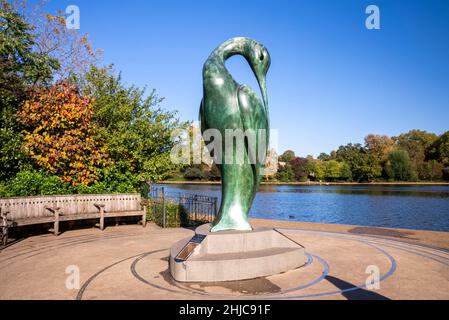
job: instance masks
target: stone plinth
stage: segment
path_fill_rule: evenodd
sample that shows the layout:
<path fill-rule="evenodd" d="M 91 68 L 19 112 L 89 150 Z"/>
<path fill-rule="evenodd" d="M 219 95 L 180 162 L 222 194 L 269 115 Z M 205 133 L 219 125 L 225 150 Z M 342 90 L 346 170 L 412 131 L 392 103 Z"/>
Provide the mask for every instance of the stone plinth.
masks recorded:
<path fill-rule="evenodd" d="M 175 280 L 183 282 L 206 282 L 225 281 L 249 279 L 277 274 L 303 266 L 306 262 L 304 247 L 288 238 L 274 229 L 266 228 L 256 228 L 251 231 L 234 231 L 210 232 L 211 224 L 206 224 L 196 228 L 194 237 L 181 240 L 171 248 L 170 253 L 169 265 L 171 274 Z"/>

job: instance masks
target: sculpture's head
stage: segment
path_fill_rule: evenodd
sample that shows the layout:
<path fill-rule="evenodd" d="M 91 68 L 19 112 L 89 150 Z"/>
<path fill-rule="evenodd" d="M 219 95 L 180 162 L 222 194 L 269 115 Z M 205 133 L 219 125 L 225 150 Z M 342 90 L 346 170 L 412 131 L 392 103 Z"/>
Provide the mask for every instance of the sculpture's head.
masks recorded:
<path fill-rule="evenodd" d="M 268 108 L 268 105 L 266 89 L 266 77 L 271 61 L 270 56 L 267 49 L 263 45 L 256 41 L 251 39 L 247 39 L 246 49 L 245 56 L 249 63 L 257 79 L 262 95 L 263 101 L 265 108 Z"/>

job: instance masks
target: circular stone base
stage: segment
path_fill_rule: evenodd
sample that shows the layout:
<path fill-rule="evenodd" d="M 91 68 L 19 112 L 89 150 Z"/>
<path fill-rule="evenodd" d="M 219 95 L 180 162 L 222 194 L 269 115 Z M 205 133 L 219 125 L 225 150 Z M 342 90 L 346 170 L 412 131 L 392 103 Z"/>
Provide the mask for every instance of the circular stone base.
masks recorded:
<path fill-rule="evenodd" d="M 303 247 L 276 230 L 267 228 L 256 228 L 251 231 L 234 231 L 210 232 L 210 223 L 196 228 L 194 237 L 184 239 L 176 243 L 170 250 L 169 267 L 170 272 L 174 279 L 181 282 L 215 282 L 250 279 L 282 273 L 305 265 L 307 260 Z"/>
<path fill-rule="evenodd" d="M 449 299 L 449 248 L 445 244 L 443 249 L 436 248 L 439 242 L 449 243 L 449 233 L 407 230 L 406 236 L 399 238 L 395 236 L 382 237 L 350 232 L 321 231 L 300 229 L 295 222 L 279 231 L 305 246 L 308 262 L 302 267 L 280 274 L 253 279 L 223 282 L 179 282 L 174 280 L 167 268 L 170 248 L 174 243 L 194 234 L 191 230 L 176 228 L 159 229 L 150 224 L 145 228 L 133 224 L 107 228 L 102 232 L 96 229 L 83 229 L 67 231 L 57 237 L 46 235 L 33 236 L 9 245 L 0 251 L 0 270 L 2 277 L 0 284 L 0 300 L 23 299 L 41 300 L 57 299 L 108 300 L 177 299 L 181 300 L 232 299 L 398 299 L 404 300 Z M 68 265 L 76 265 L 81 271 L 80 290 L 68 290 L 64 284 L 67 278 L 65 271 Z M 372 274 L 373 266 L 378 267 L 379 277 L 371 289 L 365 280 Z M 419 242 L 410 238 L 421 239 L 424 235 L 431 243 Z M 320 225 L 324 228 L 335 228 L 330 225 Z M 273 227 L 281 222 L 273 221 Z M 393 230 L 397 233 L 405 231 Z"/>

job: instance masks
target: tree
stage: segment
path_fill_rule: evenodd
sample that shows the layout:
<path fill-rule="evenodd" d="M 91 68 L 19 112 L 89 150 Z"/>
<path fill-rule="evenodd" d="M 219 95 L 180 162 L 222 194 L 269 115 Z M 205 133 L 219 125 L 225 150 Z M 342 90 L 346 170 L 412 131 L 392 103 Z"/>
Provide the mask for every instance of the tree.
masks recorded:
<path fill-rule="evenodd" d="M 394 142 L 391 138 L 386 135 L 380 135 L 370 134 L 365 137 L 365 147 L 369 153 L 373 154 L 378 161 L 382 162 L 386 160 L 389 154 L 394 148 Z"/>
<path fill-rule="evenodd" d="M 30 97 L 24 104 L 19 114 L 20 120 L 25 127 L 24 146 L 26 152 L 35 162 L 38 167 L 44 169 L 48 172 L 58 175 L 62 181 L 70 183 L 75 186 L 79 184 L 89 185 L 97 181 L 99 177 L 101 168 L 108 164 L 106 157 L 106 149 L 95 136 L 95 128 L 92 121 L 93 113 L 92 105 L 89 99 L 80 95 L 76 87 L 72 84 L 65 82 L 60 82 L 50 87 L 41 87 L 35 88 Z"/>
<path fill-rule="evenodd" d="M 0 176 L 0 184 L 5 186 L 16 176 L 16 185 L 26 186 L 28 180 L 33 180 L 36 176 L 48 177 L 49 181 L 60 180 L 67 192 L 118 192 L 125 190 L 134 190 L 139 182 L 160 180 L 176 167 L 170 161 L 170 151 L 172 147 L 171 131 L 186 125 L 176 120 L 174 112 L 168 112 L 159 107 L 162 100 L 153 91 L 148 96 L 143 89 L 123 86 L 119 76 L 112 75 L 109 69 L 99 69 L 94 67 L 99 57 L 86 37 L 78 34 L 76 30 L 66 29 L 64 15 L 50 15 L 43 12 L 43 7 L 40 3 L 30 12 L 22 0 L 17 0 L 18 6 L 12 6 L 6 1 L 0 0 Z M 53 86 L 55 79 L 69 78 L 80 86 L 80 92 L 65 80 Z M 17 172 L 25 173 L 18 177 Z"/>
<path fill-rule="evenodd" d="M 306 158 L 296 157 L 288 163 L 290 164 L 294 175 L 294 179 L 297 181 L 306 181 L 308 177 L 308 161 Z"/>
<path fill-rule="evenodd" d="M 414 170 L 417 174 L 419 179 L 424 179 L 428 174 L 425 163 L 426 157 L 426 150 L 437 140 L 438 136 L 432 133 L 420 130 L 411 130 L 411 131 L 393 138 L 395 141 L 398 148 L 406 151 L 410 158 Z"/>
<path fill-rule="evenodd" d="M 13 7 L 5 0 L 0 0 L 0 61 L 2 80 L 15 80 L 22 84 L 36 84 L 50 80 L 53 74 L 59 67 L 59 62 L 45 53 L 37 52 L 33 50 L 36 44 L 36 40 L 33 34 L 33 27 L 27 23 L 21 15 L 15 11 Z"/>
<path fill-rule="evenodd" d="M 427 153 L 428 158 L 439 161 L 440 162 L 445 166 L 449 166 L 449 131 L 448 131 L 443 134 L 437 138 L 431 146 L 429 146 Z"/>
<path fill-rule="evenodd" d="M 276 174 L 276 178 L 278 181 L 285 182 L 294 181 L 295 178 L 293 170 L 290 164 L 288 162 L 286 165 L 280 166 Z"/>
<path fill-rule="evenodd" d="M 290 150 L 286 150 L 279 158 L 279 161 L 284 162 L 289 162 L 295 158 L 296 157 L 294 151 Z"/>
<path fill-rule="evenodd" d="M 327 182 L 328 181 L 334 181 L 338 180 L 341 176 L 342 166 L 344 165 L 340 162 L 338 162 L 335 160 L 324 161 L 324 176 Z"/>
<path fill-rule="evenodd" d="M 82 35 L 75 29 L 70 29 L 66 27 L 66 20 L 63 14 L 53 15 L 44 13 L 36 17 L 39 21 L 35 22 L 34 25 L 39 26 L 35 29 L 36 41 L 36 51 L 42 54 L 45 54 L 58 60 L 60 66 L 54 75 L 59 79 L 66 79 L 72 76 L 77 76 L 81 78 L 89 71 L 92 65 L 97 65 L 101 58 L 101 50 L 95 50 L 87 35 Z"/>
<path fill-rule="evenodd" d="M 344 146 L 340 146 L 336 151 L 336 160 L 340 161 L 344 161 L 350 165 L 351 169 L 355 167 L 360 161 L 361 155 L 365 153 L 365 151 L 361 144 L 354 144 L 350 143 Z"/>
<path fill-rule="evenodd" d="M 325 179 L 325 170 L 324 161 L 322 161 L 318 159 L 314 159 L 310 157 L 308 159 L 308 169 L 309 175 L 313 180 L 317 181 L 321 181 Z"/>
<path fill-rule="evenodd" d="M 426 157 L 430 160 L 431 164 L 428 165 L 427 168 L 431 168 L 431 172 L 436 175 L 435 179 L 439 179 L 441 177 L 445 180 L 449 180 L 449 130 L 438 137 L 438 138 L 426 151 Z M 440 176 L 439 167 L 443 168 L 441 172 L 441 176 Z"/>
<path fill-rule="evenodd" d="M 26 157 L 20 149 L 23 142 L 21 132 L 22 128 L 17 113 L 21 105 L 26 98 L 28 87 L 41 83 L 47 83 L 51 78 L 53 73 L 58 67 L 58 62 L 44 54 L 34 52 L 35 38 L 32 33 L 33 29 L 14 9 L 8 1 L 0 0 L 0 7 L 0 181 L 5 180 L 15 175 L 27 162 Z"/>
<path fill-rule="evenodd" d="M 128 171 L 137 176 L 138 181 L 158 181 L 167 177 L 171 171 L 179 169 L 179 166 L 172 163 L 170 157 L 170 151 L 174 144 L 171 138 L 172 130 L 187 128 L 188 122 L 181 122 L 175 117 L 177 113 L 164 110 L 161 106 L 163 99 L 158 96 L 154 90 L 147 96 L 145 90 L 133 86 L 127 87 L 123 84 L 120 75 L 115 76 L 111 68 L 100 68 L 93 67 L 86 77 L 86 81 L 83 86 L 83 93 L 93 99 L 93 107 L 94 113 L 93 120 L 98 129 L 98 136 L 107 144 L 110 157 L 123 172 Z"/>
<path fill-rule="evenodd" d="M 352 172 L 350 166 L 345 162 L 341 162 L 340 161 L 341 165 L 340 179 L 344 181 L 352 181 Z"/>
<path fill-rule="evenodd" d="M 16 0 L 13 9 L 20 14 L 29 25 L 33 26 L 30 31 L 34 39 L 33 51 L 37 54 L 51 58 L 57 61 L 59 66 L 53 73 L 54 80 L 68 79 L 72 76 L 76 76 L 82 78 L 90 69 L 92 65 L 97 65 L 101 60 L 103 51 L 94 49 L 93 45 L 86 34 L 80 34 L 79 30 L 71 28 L 67 28 L 66 21 L 65 12 L 59 11 L 52 15 L 46 11 L 47 0 L 39 0 L 34 2 L 30 2 L 25 0 Z"/>
<path fill-rule="evenodd" d="M 388 159 L 385 170 L 389 178 L 395 181 L 412 181 L 416 180 L 416 174 L 413 169 L 413 167 L 408 154 L 405 150 L 397 150 L 391 152 L 388 157 Z"/>
<path fill-rule="evenodd" d="M 316 158 L 322 161 L 327 161 L 332 159 L 331 156 L 326 153 L 323 152 Z"/>
<path fill-rule="evenodd" d="M 369 134 L 369 135 L 365 137 L 365 147 L 366 153 L 364 161 L 370 164 L 362 164 L 358 169 L 361 174 L 365 176 L 368 181 L 377 177 L 381 175 L 383 166 L 384 167 L 388 157 L 389 153 L 395 149 L 395 145 L 393 139 L 392 139 L 386 135 Z M 373 178 L 369 178 L 370 175 Z"/>
<path fill-rule="evenodd" d="M 422 177 L 426 180 L 435 181 L 433 180 L 438 180 L 442 179 L 444 166 L 439 162 L 435 160 L 430 160 L 423 163 L 423 173 L 426 174 Z"/>
<path fill-rule="evenodd" d="M 353 168 L 352 172 L 355 180 L 361 182 L 368 181 L 366 182 L 371 182 L 380 177 L 382 173 L 382 168 L 374 157 L 369 154 L 365 153 L 361 155 L 360 162 Z"/>
<path fill-rule="evenodd" d="M 345 146 L 340 146 L 336 153 L 336 160 L 341 162 L 345 162 L 349 166 L 352 173 L 352 179 L 359 181 L 372 181 L 377 178 L 381 176 L 382 168 L 377 160 L 374 155 L 368 153 L 366 149 L 359 144 L 354 144 L 350 143 Z"/>

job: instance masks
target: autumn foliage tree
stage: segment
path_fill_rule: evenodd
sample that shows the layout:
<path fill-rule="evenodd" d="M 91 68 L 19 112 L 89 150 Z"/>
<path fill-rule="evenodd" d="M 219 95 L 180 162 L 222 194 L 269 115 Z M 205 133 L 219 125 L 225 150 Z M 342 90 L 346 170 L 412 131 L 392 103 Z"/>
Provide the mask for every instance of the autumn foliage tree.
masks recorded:
<path fill-rule="evenodd" d="M 50 87 L 41 87 L 33 90 L 19 113 L 19 117 L 22 123 L 26 128 L 23 133 L 25 142 L 24 147 L 25 151 L 36 163 L 38 167 L 58 176 L 64 181 L 76 186 L 80 184 L 89 185 L 97 181 L 100 175 L 100 169 L 108 163 L 107 154 L 104 146 L 95 137 L 95 128 L 92 122 L 93 113 L 91 100 L 80 95 L 76 86 L 67 82 L 61 81 Z"/>

